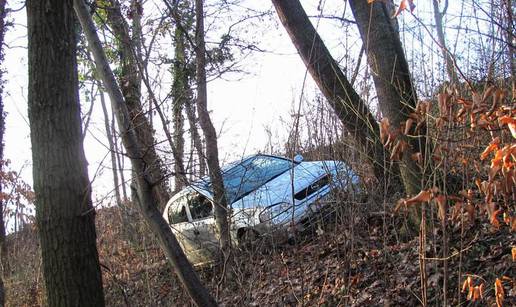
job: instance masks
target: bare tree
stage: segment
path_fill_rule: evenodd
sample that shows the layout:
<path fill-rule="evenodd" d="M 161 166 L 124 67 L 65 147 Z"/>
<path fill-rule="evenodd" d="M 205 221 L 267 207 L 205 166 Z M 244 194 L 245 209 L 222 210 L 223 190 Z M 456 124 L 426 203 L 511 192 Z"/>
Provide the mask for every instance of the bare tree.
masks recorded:
<path fill-rule="evenodd" d="M 150 175 L 152 179 L 152 190 L 155 195 L 160 207 L 163 208 L 170 197 L 166 184 L 166 177 L 161 160 L 158 155 L 155 149 L 155 141 L 152 128 L 143 110 L 141 102 L 141 92 L 142 72 L 139 66 L 141 59 L 138 59 L 138 48 L 133 41 L 130 35 L 129 27 L 122 14 L 120 9 L 120 5 L 117 0 L 109 0 L 108 4 L 105 8 L 107 15 L 107 20 L 112 29 L 116 39 L 119 43 L 118 52 L 120 56 L 121 71 L 119 83 L 131 117 L 131 120 L 135 123 L 134 128 L 140 144 L 146 148 L 143 153 L 143 158 L 147 165 L 147 171 Z M 136 10 L 133 14 L 139 14 Z"/>
<path fill-rule="evenodd" d="M 196 46 L 195 50 L 196 54 L 197 90 L 197 103 L 199 118 L 199 122 L 204 133 L 206 144 L 206 156 L 209 173 L 213 190 L 215 206 L 214 213 L 217 229 L 220 236 L 220 244 L 225 263 L 229 262 L 231 258 L 231 241 L 228 216 L 229 217 L 228 205 L 226 200 L 222 174 L 219 163 L 217 139 L 216 131 L 211 121 L 207 107 L 207 94 L 206 73 L 205 69 L 206 61 L 204 35 L 204 15 L 203 0 L 195 0 L 196 16 Z"/>
<path fill-rule="evenodd" d="M 384 158 L 388 156 L 379 139 L 379 126 L 375 119 L 364 102 L 353 88 L 336 62 L 333 58 L 308 18 L 303 8 L 298 0 L 272 0 L 281 21 L 313 78 L 340 120 L 373 165 L 374 174 L 378 180 L 383 181 L 385 177 Z"/>
<path fill-rule="evenodd" d="M 173 76 L 172 91 L 172 95 L 173 100 L 172 105 L 172 116 L 174 131 L 174 143 L 176 147 L 177 158 L 181 159 L 180 163 L 175 162 L 175 171 L 176 175 L 175 188 L 177 192 L 184 187 L 188 182 L 184 182 L 183 177 L 177 176 L 181 172 L 186 171 L 179 166 L 183 166 L 184 152 L 184 138 L 183 133 L 184 125 L 183 110 L 189 99 L 190 99 L 189 95 L 188 73 L 186 67 L 187 63 L 185 59 L 185 49 L 184 34 L 181 28 L 176 25 L 174 33 L 175 51 L 174 56 L 175 56 L 172 68 Z"/>
<path fill-rule="evenodd" d="M 201 283 L 194 269 L 188 261 L 170 228 L 157 208 L 157 200 L 155 195 L 152 191 L 152 179 L 146 170 L 147 166 L 145 162 L 141 157 L 146 148 L 141 145 L 134 129 L 134 124 L 131 119 L 126 103 L 108 62 L 87 7 L 83 0 L 74 0 L 74 7 L 95 60 L 97 70 L 114 105 L 115 113 L 123 142 L 131 161 L 132 166 L 137 175 L 136 177 L 138 201 L 139 207 L 151 230 L 157 235 L 161 245 L 170 263 L 195 304 L 199 306 L 217 306 L 216 302 L 206 289 Z"/>
<path fill-rule="evenodd" d="M 369 67 L 371 68 L 379 103 L 379 107 L 383 116 L 388 118 L 392 126 L 401 127 L 409 117 L 410 113 L 414 112 L 417 101 L 416 92 L 412 84 L 410 73 L 398 32 L 394 27 L 386 3 L 379 1 L 370 2 L 359 0 L 349 0 L 349 4 L 354 16 L 367 54 Z M 400 138 L 409 146 L 404 152 L 399 166 L 406 194 L 416 195 L 421 189 L 421 169 L 411 157 L 414 153 L 419 152 L 424 156 L 425 129 L 421 129 L 420 133 L 410 140 L 401 134 Z"/>
<path fill-rule="evenodd" d="M 108 110 L 106 104 L 104 91 L 101 88 L 100 81 L 98 85 L 100 89 L 100 98 L 104 119 L 105 124 L 106 136 L 108 140 L 108 144 L 110 152 L 113 179 L 115 196 L 118 208 L 122 206 L 122 200 L 120 192 L 120 187 L 117 168 L 117 161 L 116 152 L 114 144 L 113 137 L 111 130 L 110 120 Z"/>
<path fill-rule="evenodd" d="M 34 187 L 36 195 L 36 221 L 39 234 L 48 306 L 104 306 L 102 280 L 96 243 L 96 236 L 94 220 L 95 212 L 91 200 L 91 188 L 87 171 L 87 165 L 82 142 L 76 51 L 76 20 L 73 13 L 73 0 L 57 0 L 49 1 L 29 0 L 27 4 L 29 80 L 28 97 L 28 110 L 31 134 Z"/>

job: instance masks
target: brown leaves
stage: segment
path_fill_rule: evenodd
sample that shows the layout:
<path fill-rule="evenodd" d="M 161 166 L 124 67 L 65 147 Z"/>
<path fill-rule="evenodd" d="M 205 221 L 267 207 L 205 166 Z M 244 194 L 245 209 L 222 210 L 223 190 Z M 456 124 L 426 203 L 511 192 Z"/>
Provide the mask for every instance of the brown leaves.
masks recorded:
<path fill-rule="evenodd" d="M 500 142 L 501 142 L 499 137 L 497 137 L 491 141 L 488 147 L 484 150 L 480 156 L 481 161 L 482 160 L 485 160 L 491 152 L 493 152 L 499 149 Z"/>
<path fill-rule="evenodd" d="M 511 133 L 513 138 L 516 138 L 516 119 L 515 117 L 511 117 L 507 115 L 506 115 L 499 118 L 499 123 L 503 125 L 507 125 Z"/>
<path fill-rule="evenodd" d="M 454 197 L 448 197 L 445 195 L 439 194 L 439 190 L 436 186 L 435 188 L 420 191 L 417 195 L 411 198 L 407 199 L 400 199 L 395 209 L 396 211 L 400 209 L 398 208 L 404 207 L 406 208 L 410 206 L 415 205 L 426 202 L 430 202 L 433 201 L 437 205 L 438 209 L 438 216 L 442 223 L 446 223 L 446 215 L 448 207 L 447 200 Z"/>
<path fill-rule="evenodd" d="M 380 123 L 380 139 L 384 147 L 389 147 L 394 141 L 397 137 L 398 133 L 394 130 L 391 127 L 391 126 L 390 122 L 388 118 L 383 118 Z"/>
<path fill-rule="evenodd" d="M 385 148 L 389 149 L 391 153 L 390 158 L 391 161 L 400 161 L 405 151 L 409 146 L 407 142 L 397 137 L 400 135 L 400 129 L 397 129 L 391 126 L 390 122 L 388 118 L 383 118 L 380 123 L 380 139 Z"/>
<path fill-rule="evenodd" d="M 468 276 L 466 280 L 464 282 L 462 287 L 462 291 L 463 293 L 467 291 L 468 292 L 467 296 L 467 300 L 476 301 L 483 299 L 483 292 L 484 284 L 482 283 L 479 285 L 474 286 L 471 276 Z"/>

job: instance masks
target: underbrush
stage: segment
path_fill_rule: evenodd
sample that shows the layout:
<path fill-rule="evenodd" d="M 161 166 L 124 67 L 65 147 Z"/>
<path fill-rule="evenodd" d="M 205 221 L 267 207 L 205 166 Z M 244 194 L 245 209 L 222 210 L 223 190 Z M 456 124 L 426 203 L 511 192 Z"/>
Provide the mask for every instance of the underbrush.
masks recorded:
<path fill-rule="evenodd" d="M 199 270 L 201 278 L 222 305 L 231 306 L 350 306 L 379 305 L 393 306 L 422 305 L 422 292 L 419 251 L 420 243 L 418 238 L 407 241 L 402 240 L 397 231 L 404 222 L 404 218 L 388 210 L 376 201 L 361 202 L 342 202 L 331 206 L 331 212 L 326 211 L 326 217 L 314 222 L 311 229 L 297 237 L 294 243 L 272 248 L 235 252 L 236 258 L 232 281 L 220 284 L 218 267 Z M 122 223 L 119 208 L 100 209 L 97 216 L 98 241 L 107 305 L 112 306 L 189 306 L 191 301 L 168 264 L 157 242 L 142 222 L 135 220 L 132 227 L 138 230 L 137 236 L 130 237 Z M 508 238 L 514 242 L 516 237 L 506 229 L 495 232 L 479 221 L 464 228 L 453 228 L 450 233 L 449 280 L 448 304 L 457 305 L 466 302 L 467 294 L 459 291 L 465 276 L 480 278 L 488 284 L 500 276 L 515 276 L 508 246 L 502 243 Z M 14 273 L 6 280 L 8 294 L 8 306 L 41 306 L 44 302 L 43 286 L 39 253 L 34 229 L 27 228 L 25 233 L 15 240 L 20 245 L 13 260 Z M 442 233 L 438 230 L 429 234 L 425 249 L 428 304 L 437 306 L 442 296 Z M 495 303 L 494 288 L 485 287 L 483 297 L 484 303 L 491 305 Z M 508 288 L 505 303 L 509 306 L 516 304 L 514 288 Z"/>

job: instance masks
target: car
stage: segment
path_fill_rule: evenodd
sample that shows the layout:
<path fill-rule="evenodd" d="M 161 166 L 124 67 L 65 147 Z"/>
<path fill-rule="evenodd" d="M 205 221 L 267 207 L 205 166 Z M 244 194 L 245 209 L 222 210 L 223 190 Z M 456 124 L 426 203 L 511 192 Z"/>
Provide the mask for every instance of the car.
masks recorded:
<path fill-rule="evenodd" d="M 357 186 L 358 178 L 344 162 L 331 160 L 323 161 L 304 161 L 302 156 L 298 155 L 293 159 L 263 154 L 256 154 L 229 164 L 222 168 L 222 174 L 226 198 L 231 216 L 230 221 L 231 240 L 241 246 L 259 237 L 267 237 L 278 243 L 283 242 L 303 227 L 303 222 L 325 205 L 325 200 L 333 189 L 340 188 L 348 188 Z M 193 183 L 176 194 L 168 201 L 163 214 L 165 219 L 178 239 L 187 257 L 194 266 L 201 266 L 213 262 L 219 249 L 219 241 L 216 230 L 214 215 L 214 200 L 211 182 L 208 176 Z"/>

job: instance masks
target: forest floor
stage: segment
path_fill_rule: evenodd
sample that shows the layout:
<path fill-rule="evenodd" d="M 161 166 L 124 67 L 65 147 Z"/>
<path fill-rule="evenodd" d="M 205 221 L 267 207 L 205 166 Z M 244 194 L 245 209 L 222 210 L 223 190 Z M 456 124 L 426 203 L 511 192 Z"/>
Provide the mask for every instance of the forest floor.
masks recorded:
<path fill-rule="evenodd" d="M 452 306 L 496 306 L 494 280 L 501 279 L 504 292 L 504 306 L 516 306 L 515 266 L 511 254 L 511 247 L 516 244 L 516 234 L 505 227 L 496 230 L 490 225 L 479 220 L 472 224 L 466 222 L 449 225 L 446 231 L 448 256 L 443 258 L 443 231 L 437 220 L 429 219 L 424 242 L 418 236 L 408 241 L 396 230 L 402 228 L 404 218 L 398 213 L 380 210 L 381 206 L 354 203 L 343 206 L 330 219 L 316 225 L 312 231 L 299 237 L 296 242 L 272 249 L 261 249 L 254 251 L 236 252 L 231 281 L 221 283 L 219 269 L 210 268 L 200 271 L 201 278 L 222 306 L 419 306 L 426 300 L 428 306 L 443 306 L 443 298 Z M 190 306 L 191 301 L 168 264 L 157 242 L 142 222 L 126 223 L 117 207 L 98 210 L 97 219 L 98 242 L 107 306 Z M 44 287 L 39 249 L 34 227 L 27 226 L 25 230 L 9 237 L 11 273 L 5 280 L 7 289 L 7 306 L 44 306 Z M 468 290 L 462 291 L 463 283 L 469 275 L 473 287 L 482 285 L 482 298 L 475 302 L 467 300 Z M 444 280 L 448 289 L 444 297 Z"/>

